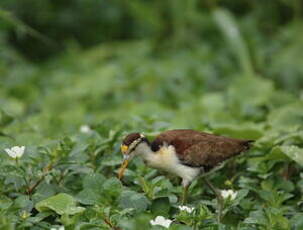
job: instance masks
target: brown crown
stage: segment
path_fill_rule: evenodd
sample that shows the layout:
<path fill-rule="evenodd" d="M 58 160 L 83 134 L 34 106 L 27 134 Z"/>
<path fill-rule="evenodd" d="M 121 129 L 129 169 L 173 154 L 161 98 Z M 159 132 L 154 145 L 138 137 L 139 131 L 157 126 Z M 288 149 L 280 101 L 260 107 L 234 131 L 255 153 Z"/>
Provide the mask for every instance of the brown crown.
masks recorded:
<path fill-rule="evenodd" d="M 140 136 L 141 138 L 140 133 L 130 133 L 132 134 L 128 134 L 123 140 L 123 144 L 128 146 L 134 141 L 140 138 Z"/>

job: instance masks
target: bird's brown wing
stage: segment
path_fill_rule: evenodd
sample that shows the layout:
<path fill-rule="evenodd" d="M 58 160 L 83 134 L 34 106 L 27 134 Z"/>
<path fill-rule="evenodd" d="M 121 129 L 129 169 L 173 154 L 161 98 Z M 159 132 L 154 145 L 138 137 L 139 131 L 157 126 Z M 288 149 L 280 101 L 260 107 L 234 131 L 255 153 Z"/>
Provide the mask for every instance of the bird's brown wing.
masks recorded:
<path fill-rule="evenodd" d="M 249 149 L 251 141 L 225 137 L 192 130 L 171 130 L 160 134 L 154 141 L 151 145 L 153 151 L 157 151 L 164 143 L 174 146 L 178 157 L 182 163 L 194 167 L 201 167 L 210 168 L 214 167 L 225 160 L 242 152 Z"/>

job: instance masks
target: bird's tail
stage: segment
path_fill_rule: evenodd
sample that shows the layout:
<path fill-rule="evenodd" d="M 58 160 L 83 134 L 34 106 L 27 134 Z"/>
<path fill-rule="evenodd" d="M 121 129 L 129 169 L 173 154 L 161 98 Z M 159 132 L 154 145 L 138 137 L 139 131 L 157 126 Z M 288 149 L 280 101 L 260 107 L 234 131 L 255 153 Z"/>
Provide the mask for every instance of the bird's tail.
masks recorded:
<path fill-rule="evenodd" d="M 247 140 L 244 142 L 245 150 L 249 150 L 253 145 L 255 141 L 256 140 Z"/>

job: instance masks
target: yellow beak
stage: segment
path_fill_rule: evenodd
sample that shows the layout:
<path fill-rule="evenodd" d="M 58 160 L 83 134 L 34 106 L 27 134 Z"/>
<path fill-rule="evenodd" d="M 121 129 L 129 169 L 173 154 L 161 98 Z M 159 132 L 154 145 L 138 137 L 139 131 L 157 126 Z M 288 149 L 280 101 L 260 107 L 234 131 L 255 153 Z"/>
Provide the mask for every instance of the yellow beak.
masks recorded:
<path fill-rule="evenodd" d="M 124 157 L 124 160 L 120 167 L 118 175 L 118 178 L 121 180 L 124 174 L 126 168 L 127 168 L 129 161 L 128 162 L 128 157 L 127 153 L 128 147 L 127 145 L 121 145 L 121 151 Z"/>
<path fill-rule="evenodd" d="M 118 175 L 118 179 L 121 180 L 124 174 L 126 168 L 127 168 L 129 161 L 126 159 L 125 159 L 120 167 Z"/>

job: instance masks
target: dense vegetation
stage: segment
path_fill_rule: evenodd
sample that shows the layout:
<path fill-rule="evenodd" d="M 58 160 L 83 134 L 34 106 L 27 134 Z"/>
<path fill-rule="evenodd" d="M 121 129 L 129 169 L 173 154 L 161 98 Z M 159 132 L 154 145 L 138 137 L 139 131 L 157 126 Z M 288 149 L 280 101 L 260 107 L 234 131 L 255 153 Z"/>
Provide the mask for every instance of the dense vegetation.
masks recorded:
<path fill-rule="evenodd" d="M 66 229 L 121 229 L 125 230 L 158 229 L 165 228 L 149 224 L 151 220 L 160 215 L 173 220 L 170 229 L 235 229 L 248 230 L 259 229 L 298 230 L 303 229 L 302 197 L 303 193 L 303 57 L 303 38 L 302 7 L 300 1 L 274 1 L 260 4 L 256 1 L 206 1 L 202 3 L 195 1 L 113 1 L 109 3 L 98 1 L 40 1 L 36 1 L 2 0 L 0 14 L 0 190 L 0 230 L 27 229 L 35 230 L 57 228 L 64 225 Z M 174 128 L 190 128 L 233 137 L 255 139 L 256 143 L 251 151 L 227 162 L 223 168 L 209 175 L 209 179 L 220 189 L 231 189 L 237 193 L 236 199 L 225 200 L 222 221 L 218 222 L 216 213 L 217 205 L 215 196 L 201 180 L 195 181 L 190 188 L 188 206 L 195 208 L 191 213 L 178 210 L 178 199 L 182 192 L 179 179 L 147 167 L 138 158 L 132 162 L 122 182 L 116 178 L 118 168 L 122 160 L 120 145 L 123 135 L 133 131 L 143 132 L 151 139 L 161 131 Z M 4 150 L 14 146 L 25 146 L 25 154 L 19 159 L 13 159 Z"/>

